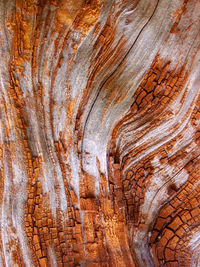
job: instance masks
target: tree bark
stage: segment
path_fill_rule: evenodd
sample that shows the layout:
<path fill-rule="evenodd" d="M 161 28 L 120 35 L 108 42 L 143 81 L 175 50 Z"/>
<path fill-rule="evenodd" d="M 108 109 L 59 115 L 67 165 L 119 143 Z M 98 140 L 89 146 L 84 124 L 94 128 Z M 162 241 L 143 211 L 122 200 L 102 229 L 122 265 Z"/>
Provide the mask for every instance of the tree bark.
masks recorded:
<path fill-rule="evenodd" d="M 117 266 L 121 267 L 184 266 L 200 266 L 200 260 L 200 105 L 200 0 L 194 0 L 6 0 L 0 0 L 0 191 L 0 266 L 67 266 L 104 267 Z"/>

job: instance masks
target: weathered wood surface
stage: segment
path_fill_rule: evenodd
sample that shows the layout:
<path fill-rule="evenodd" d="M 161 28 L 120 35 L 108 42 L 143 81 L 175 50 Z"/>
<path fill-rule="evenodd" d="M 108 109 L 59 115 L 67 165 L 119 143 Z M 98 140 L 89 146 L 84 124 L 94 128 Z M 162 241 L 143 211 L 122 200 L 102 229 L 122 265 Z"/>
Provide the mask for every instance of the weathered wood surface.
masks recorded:
<path fill-rule="evenodd" d="M 136 266 L 200 266 L 200 89 L 200 0 L 31 0 L 0 0 L 0 7 L 0 178 L 0 266 L 84 266 L 88 267 L 107 266 L 131 267 Z"/>

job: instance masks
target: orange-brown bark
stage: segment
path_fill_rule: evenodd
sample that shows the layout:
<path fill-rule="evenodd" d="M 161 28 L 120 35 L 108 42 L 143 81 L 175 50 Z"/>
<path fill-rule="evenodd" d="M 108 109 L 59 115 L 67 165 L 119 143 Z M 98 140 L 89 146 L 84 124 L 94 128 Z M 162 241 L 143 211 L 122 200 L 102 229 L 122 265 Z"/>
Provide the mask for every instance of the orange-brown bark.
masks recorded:
<path fill-rule="evenodd" d="M 11 0 L 7 2 L 2 0 L 0 4 L 0 159 L 0 260 L 0 266 L 85 266 L 90 267 L 105 266 L 133 267 L 142 266 L 199 266 L 200 262 L 199 250 L 200 246 L 200 188 L 199 184 L 200 126 L 200 2 L 196 0 L 133 0 L 90 0 L 67 1 L 45 0 Z"/>

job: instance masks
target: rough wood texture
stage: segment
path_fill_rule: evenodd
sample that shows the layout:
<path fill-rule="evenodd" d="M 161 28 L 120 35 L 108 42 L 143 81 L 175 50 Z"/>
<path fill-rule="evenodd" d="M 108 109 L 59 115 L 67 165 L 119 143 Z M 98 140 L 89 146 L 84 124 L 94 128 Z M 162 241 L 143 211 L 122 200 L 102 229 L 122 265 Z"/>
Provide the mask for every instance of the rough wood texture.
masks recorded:
<path fill-rule="evenodd" d="M 43 266 L 127 267 L 180 266 L 200 266 L 200 79 L 200 0 L 9 0 L 0 0 L 0 184 L 0 266 Z"/>

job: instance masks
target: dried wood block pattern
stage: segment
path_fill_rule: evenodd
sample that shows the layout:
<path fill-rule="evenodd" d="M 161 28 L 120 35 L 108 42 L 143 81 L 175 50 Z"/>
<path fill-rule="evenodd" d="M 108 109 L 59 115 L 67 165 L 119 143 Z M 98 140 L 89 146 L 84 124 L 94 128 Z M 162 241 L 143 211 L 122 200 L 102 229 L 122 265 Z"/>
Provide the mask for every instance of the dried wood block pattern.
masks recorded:
<path fill-rule="evenodd" d="M 57 266 L 104 267 L 177 267 L 200 266 L 200 0 L 13 0 L 0 0 L 0 196 L 0 266 L 53 267 Z"/>

